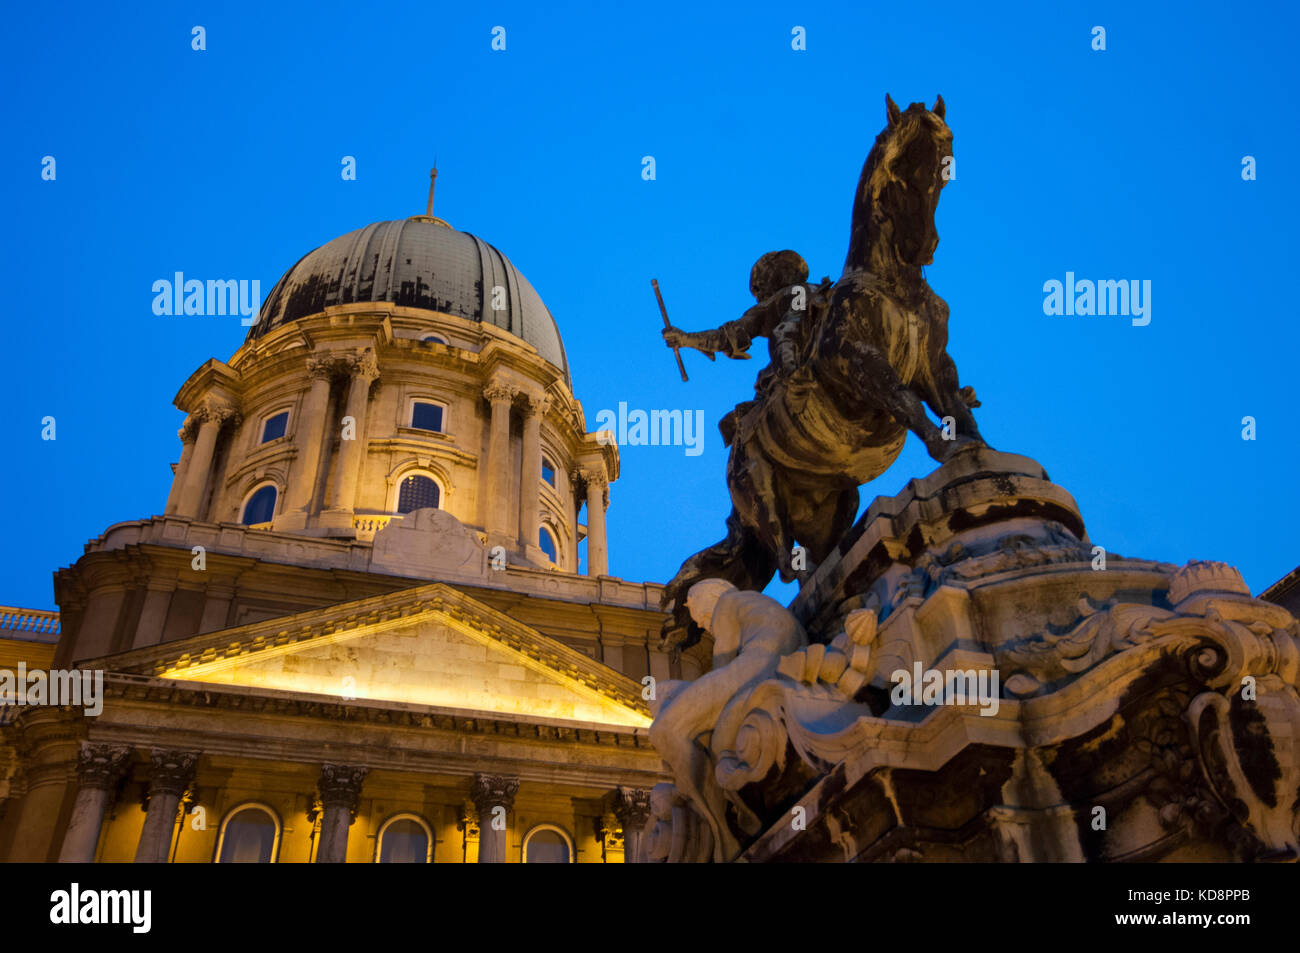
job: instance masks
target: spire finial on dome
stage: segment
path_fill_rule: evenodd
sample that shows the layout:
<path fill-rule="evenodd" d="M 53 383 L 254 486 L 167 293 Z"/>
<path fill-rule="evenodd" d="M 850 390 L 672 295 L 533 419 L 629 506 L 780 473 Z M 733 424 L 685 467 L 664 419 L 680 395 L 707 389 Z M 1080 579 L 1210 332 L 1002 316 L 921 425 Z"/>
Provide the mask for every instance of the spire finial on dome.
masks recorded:
<path fill-rule="evenodd" d="M 452 228 L 447 222 L 432 215 L 433 210 L 437 172 L 436 155 L 433 167 L 430 171 L 430 181 L 426 208 L 426 212 L 422 215 L 411 216 L 409 221 L 425 222 L 444 227 Z"/>

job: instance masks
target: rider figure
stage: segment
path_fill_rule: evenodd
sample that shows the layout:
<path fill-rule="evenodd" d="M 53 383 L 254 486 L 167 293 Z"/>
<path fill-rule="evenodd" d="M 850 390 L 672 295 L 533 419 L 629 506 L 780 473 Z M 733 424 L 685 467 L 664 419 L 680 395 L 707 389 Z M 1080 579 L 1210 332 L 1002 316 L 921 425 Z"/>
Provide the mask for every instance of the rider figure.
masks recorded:
<path fill-rule="evenodd" d="M 768 337 L 770 363 L 758 376 L 755 386 L 756 394 L 763 397 L 778 378 L 785 377 L 798 366 L 807 335 L 813 322 L 804 320 L 809 311 L 823 308 L 828 300 L 831 283 L 827 277 L 817 286 L 807 284 L 809 269 L 803 258 L 794 251 L 785 250 L 764 254 L 751 269 L 750 288 L 757 302 L 738 319 L 713 330 L 698 332 L 685 332 L 675 327 L 664 328 L 662 334 L 669 347 L 692 347 L 713 360 L 718 351 L 733 359 L 750 359 L 749 349 L 755 337 Z"/>

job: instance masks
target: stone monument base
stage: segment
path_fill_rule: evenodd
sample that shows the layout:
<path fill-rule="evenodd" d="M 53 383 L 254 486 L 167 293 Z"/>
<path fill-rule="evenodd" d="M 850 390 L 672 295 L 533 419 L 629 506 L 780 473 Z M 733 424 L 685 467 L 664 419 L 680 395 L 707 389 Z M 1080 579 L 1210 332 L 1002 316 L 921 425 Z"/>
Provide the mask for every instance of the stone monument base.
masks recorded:
<path fill-rule="evenodd" d="M 836 861 L 1239 861 L 1296 859 L 1300 827 L 1300 625 L 1284 608 L 1252 598 L 1238 571 L 1221 563 L 1193 562 L 1181 567 L 1106 553 L 1090 541 L 1074 500 L 1031 459 L 971 445 L 894 497 L 879 497 L 805 584 L 788 610 L 804 627 L 807 645 L 776 660 L 774 673 L 721 700 L 697 691 L 698 748 L 707 753 L 712 773 L 691 797 L 679 783 L 657 791 L 646 840 L 653 860 Z M 738 658 L 714 660 L 736 666 L 747 657 L 744 632 Z M 689 683 L 663 705 L 676 705 L 697 683 Z"/>

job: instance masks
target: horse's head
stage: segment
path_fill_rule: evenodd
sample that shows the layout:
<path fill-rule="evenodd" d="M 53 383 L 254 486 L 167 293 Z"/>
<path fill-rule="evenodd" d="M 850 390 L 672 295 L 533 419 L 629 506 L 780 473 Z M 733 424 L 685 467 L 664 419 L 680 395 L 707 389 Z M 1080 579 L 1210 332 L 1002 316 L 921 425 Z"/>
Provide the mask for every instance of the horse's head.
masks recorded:
<path fill-rule="evenodd" d="M 872 267 L 866 259 L 870 245 L 885 241 L 898 262 L 914 266 L 930 264 L 939 240 L 934 218 L 941 190 L 949 175 L 953 136 L 945 121 L 945 106 L 941 95 L 930 110 L 922 103 L 913 103 L 903 111 L 886 95 L 887 125 L 877 138 L 864 166 L 856 198 L 849 264 L 855 267 Z"/>

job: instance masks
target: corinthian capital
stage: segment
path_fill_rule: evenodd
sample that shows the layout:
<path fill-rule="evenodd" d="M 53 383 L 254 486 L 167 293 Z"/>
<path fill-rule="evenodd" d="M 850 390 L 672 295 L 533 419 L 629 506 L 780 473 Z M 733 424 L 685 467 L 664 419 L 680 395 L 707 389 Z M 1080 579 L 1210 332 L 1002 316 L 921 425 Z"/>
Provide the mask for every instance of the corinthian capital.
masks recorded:
<path fill-rule="evenodd" d="M 339 360 L 337 355 L 327 352 L 311 354 L 307 359 L 307 368 L 310 378 L 329 380 L 339 371 Z"/>
<path fill-rule="evenodd" d="M 354 376 L 373 380 L 379 376 L 379 368 L 375 354 L 370 348 L 361 351 L 349 360 L 350 370 Z"/>
<path fill-rule="evenodd" d="M 233 420 L 236 426 L 242 421 L 242 416 L 236 407 L 229 403 L 214 397 L 204 398 L 192 413 L 190 418 L 202 422 L 213 422 L 220 424 L 228 420 Z"/>
<path fill-rule="evenodd" d="M 484 387 L 483 392 L 484 397 L 490 402 L 504 401 L 509 402 L 513 400 L 517 393 L 517 389 L 505 383 L 497 382 L 493 382 Z"/>
<path fill-rule="evenodd" d="M 544 394 L 526 393 L 521 396 L 521 406 L 526 416 L 545 416 L 553 402 L 550 397 Z"/>
<path fill-rule="evenodd" d="M 109 790 L 113 789 L 129 764 L 131 750 L 128 746 L 116 745 L 83 743 L 78 754 L 77 771 L 78 780 L 81 787 Z"/>
<path fill-rule="evenodd" d="M 318 784 L 321 803 L 326 807 L 341 807 L 347 809 L 353 818 L 359 805 L 362 784 L 368 772 L 368 768 L 360 766 L 329 764 L 323 764 Z"/>
<path fill-rule="evenodd" d="M 640 832 L 644 827 L 650 815 L 650 794 L 649 790 L 619 786 L 615 794 L 613 809 L 625 832 Z"/>
<path fill-rule="evenodd" d="M 182 426 L 177 433 L 178 437 L 183 444 L 191 442 L 196 438 L 198 426 L 198 422 L 192 414 L 186 417 Z"/>
<path fill-rule="evenodd" d="M 512 809 L 514 799 L 520 783 L 518 778 L 500 775 L 481 774 L 475 774 L 471 786 L 471 797 L 480 816 L 490 816 L 494 807 L 501 806 L 508 812 Z"/>
<path fill-rule="evenodd" d="M 199 754 L 195 752 L 155 749 L 151 753 L 151 765 L 148 795 L 170 794 L 179 798 L 184 792 L 193 778 Z"/>

